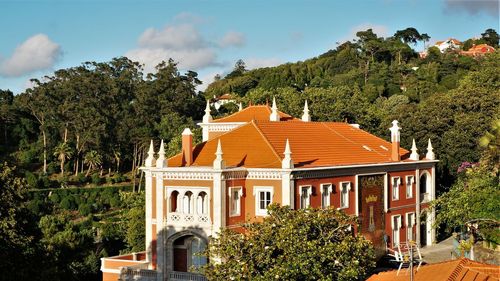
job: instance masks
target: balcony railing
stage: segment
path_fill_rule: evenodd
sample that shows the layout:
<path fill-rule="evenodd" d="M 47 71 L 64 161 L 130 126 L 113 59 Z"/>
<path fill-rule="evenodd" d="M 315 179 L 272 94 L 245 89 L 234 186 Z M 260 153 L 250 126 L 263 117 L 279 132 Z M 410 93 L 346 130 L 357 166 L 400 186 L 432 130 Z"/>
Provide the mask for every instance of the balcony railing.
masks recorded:
<path fill-rule="evenodd" d="M 174 272 L 170 272 L 168 281 L 169 280 L 174 281 L 206 281 L 207 279 L 203 275 L 195 273 L 186 272 L 172 271 Z"/>
<path fill-rule="evenodd" d="M 171 223 L 173 224 L 190 226 L 193 225 L 210 225 L 211 223 L 210 219 L 208 214 L 190 214 L 174 212 L 173 213 L 169 213 L 167 216 L 167 223 Z"/>
<path fill-rule="evenodd" d="M 156 281 L 157 277 L 157 271 L 153 270 L 143 269 L 134 268 L 130 267 L 125 267 L 121 268 L 120 276 L 119 280 L 124 281 Z"/>

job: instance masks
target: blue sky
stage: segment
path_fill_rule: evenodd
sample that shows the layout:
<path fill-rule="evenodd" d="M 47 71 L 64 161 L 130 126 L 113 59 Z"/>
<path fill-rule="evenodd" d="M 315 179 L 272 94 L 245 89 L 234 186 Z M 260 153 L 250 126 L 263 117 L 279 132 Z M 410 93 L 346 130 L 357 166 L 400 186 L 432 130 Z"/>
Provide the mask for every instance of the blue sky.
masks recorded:
<path fill-rule="evenodd" d="M 183 0 L 165 1 L 113 0 L 89 1 L 77 0 L 57 1 L 53 0 L 11 1 L 0 0 L 0 89 L 9 89 L 18 94 L 30 85 L 29 79 L 51 74 L 54 70 L 76 66 L 85 61 L 108 61 L 114 57 L 126 56 L 145 64 L 146 71 L 153 71 L 156 64 L 171 57 L 178 61 L 180 69 L 197 71 L 205 84 L 210 82 L 216 73 L 224 74 L 231 70 L 236 60 L 243 59 L 249 68 L 269 66 L 311 58 L 336 47 L 336 43 L 351 39 L 356 31 L 371 28 L 380 36 L 391 36 L 396 30 L 412 27 L 431 36 L 431 42 L 452 37 L 462 40 L 478 36 L 488 28 L 499 30 L 499 0 L 344 0 L 340 1 L 326 0 L 249 0 Z"/>

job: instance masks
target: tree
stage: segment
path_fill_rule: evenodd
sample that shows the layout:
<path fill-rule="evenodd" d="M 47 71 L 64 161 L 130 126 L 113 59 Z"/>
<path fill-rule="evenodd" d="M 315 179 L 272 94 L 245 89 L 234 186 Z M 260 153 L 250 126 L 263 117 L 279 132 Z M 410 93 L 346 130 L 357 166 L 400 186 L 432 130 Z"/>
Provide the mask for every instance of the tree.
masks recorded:
<path fill-rule="evenodd" d="M 495 48 L 499 48 L 499 41 L 500 37 L 498 33 L 493 29 L 489 28 L 491 29 L 487 29 L 484 33 L 480 34 L 482 35 L 482 39 L 489 45 Z"/>
<path fill-rule="evenodd" d="M 269 215 L 261 222 L 245 223 L 241 234 L 229 229 L 223 229 L 218 237 L 212 239 L 205 253 L 206 256 L 218 259 L 221 263 L 213 262 L 203 267 L 202 271 L 209 280 L 362 280 L 375 265 L 373 248 L 370 242 L 360 235 L 354 235 L 351 226 L 356 224 L 356 218 L 345 214 L 335 209 L 308 209 L 292 210 L 287 206 L 271 205 L 268 209 Z"/>
<path fill-rule="evenodd" d="M 36 230 L 33 229 L 33 218 L 26 207 L 27 185 L 25 181 L 15 175 L 16 169 L 7 165 L 7 163 L 0 163 L 0 260 L 0 270 L 6 274 L 0 274 L 0 280 L 36 280 L 38 279 L 33 266 L 38 260 L 35 255 L 36 251 L 35 237 Z"/>
<path fill-rule="evenodd" d="M 497 175 L 499 171 L 500 167 L 500 119 L 495 119 L 492 123 L 491 130 L 487 132 L 484 136 L 482 136 L 479 143 L 481 147 L 485 148 L 482 159 L 484 160 L 485 164 L 491 167 L 493 173 Z"/>
<path fill-rule="evenodd" d="M 240 59 L 236 61 L 236 62 L 232 72 L 225 76 L 227 77 L 224 78 L 232 78 L 240 76 L 247 71 L 246 69 L 246 65 L 242 59 Z"/>
<path fill-rule="evenodd" d="M 396 38 L 401 40 L 406 44 L 410 43 L 415 44 L 419 41 L 423 39 L 422 38 L 421 34 L 414 28 L 410 27 L 403 30 L 398 30 L 394 35 Z"/>
<path fill-rule="evenodd" d="M 95 169 L 98 166 L 102 164 L 102 157 L 97 151 L 93 150 L 92 150 L 88 152 L 87 152 L 84 159 L 84 163 L 88 165 L 88 169 L 85 176 L 88 176 L 91 170 Z"/>
<path fill-rule="evenodd" d="M 484 234 L 491 234 L 484 238 L 491 239 L 497 243 L 500 243 L 500 232 L 498 229 L 498 222 L 500 222 L 500 191 L 499 177 L 492 174 L 486 166 L 470 163 L 463 163 L 457 182 L 451 186 L 450 190 L 442 195 L 432 203 L 437 210 L 435 226 L 445 226 L 448 232 L 457 228 L 464 228 L 466 223 L 474 220 L 478 220 L 480 225 L 479 228 L 484 230 Z M 497 225 L 494 225 L 492 230 L 488 220 L 497 221 Z"/>
<path fill-rule="evenodd" d="M 63 142 L 59 144 L 58 144 L 54 150 L 54 156 L 56 156 L 60 163 L 61 175 L 62 178 L 64 175 L 64 166 L 66 159 L 70 159 L 72 157 L 73 153 L 72 149 L 71 148 L 68 144 L 67 142 Z"/>

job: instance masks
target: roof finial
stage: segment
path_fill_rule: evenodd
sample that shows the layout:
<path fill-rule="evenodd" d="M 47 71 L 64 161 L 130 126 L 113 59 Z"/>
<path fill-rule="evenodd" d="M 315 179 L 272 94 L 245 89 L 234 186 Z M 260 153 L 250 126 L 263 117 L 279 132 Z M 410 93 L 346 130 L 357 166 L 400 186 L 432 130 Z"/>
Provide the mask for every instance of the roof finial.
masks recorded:
<path fill-rule="evenodd" d="M 419 154 L 417 153 L 417 149 L 415 141 L 415 139 L 413 139 L 413 141 L 411 149 L 412 153 L 411 152 L 410 158 L 411 160 L 415 160 L 418 161 L 419 159 Z"/>
<path fill-rule="evenodd" d="M 286 142 L 284 154 L 284 157 L 282 161 L 282 168 L 285 169 L 291 169 L 295 166 L 293 166 L 293 161 L 291 157 L 292 152 L 291 151 L 289 143 L 289 141 L 287 138 Z"/>
<path fill-rule="evenodd" d="M 213 168 L 217 170 L 220 170 L 225 168 L 225 162 L 222 157 L 223 155 L 222 149 L 221 146 L 221 142 L 219 138 L 218 141 L 217 148 L 215 153 L 216 157 L 213 163 Z"/>
<path fill-rule="evenodd" d="M 310 122 L 311 120 L 311 118 L 309 114 L 308 103 L 306 99 L 305 102 L 303 111 L 302 120 L 304 122 Z"/>
<path fill-rule="evenodd" d="M 203 123 L 209 123 L 213 120 L 211 115 L 210 112 L 211 114 L 210 106 L 210 102 L 208 99 L 207 102 L 205 110 L 205 115 L 203 117 Z"/>
<path fill-rule="evenodd" d="M 242 111 L 243 109 L 241 101 L 239 104 L 239 111 Z"/>
<path fill-rule="evenodd" d="M 167 163 L 167 158 L 166 160 L 165 155 L 164 142 L 162 138 L 160 146 L 158 153 L 158 158 L 156 161 L 156 167 L 159 168 L 163 168 L 168 166 Z"/>
<path fill-rule="evenodd" d="M 145 161 L 145 166 L 148 167 L 152 167 L 155 161 L 154 155 L 154 151 L 153 140 L 151 140 L 149 149 L 147 155 L 148 153 L 148 155 Z"/>
<path fill-rule="evenodd" d="M 271 110 L 272 110 L 270 117 L 270 121 L 280 121 L 280 118 L 278 113 L 278 109 L 276 103 L 275 97 L 273 97 L 273 102 Z"/>
<path fill-rule="evenodd" d="M 434 155 L 433 149 L 430 138 L 428 140 L 428 145 L 427 149 L 426 158 L 429 160 L 435 160 L 435 153 Z"/>

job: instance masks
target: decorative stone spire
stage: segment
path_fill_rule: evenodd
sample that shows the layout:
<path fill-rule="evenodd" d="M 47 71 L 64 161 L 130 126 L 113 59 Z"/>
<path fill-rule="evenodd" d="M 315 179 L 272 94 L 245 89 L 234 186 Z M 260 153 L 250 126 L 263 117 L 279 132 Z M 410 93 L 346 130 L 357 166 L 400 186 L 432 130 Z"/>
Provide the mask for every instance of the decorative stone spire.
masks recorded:
<path fill-rule="evenodd" d="M 392 149 L 391 152 L 391 160 L 394 161 L 400 161 L 401 159 L 399 154 L 400 142 L 400 129 L 401 129 L 398 125 L 398 121 L 393 119 L 392 124 L 394 125 L 390 128 L 391 134 Z"/>
<path fill-rule="evenodd" d="M 213 119 L 210 113 L 211 112 L 210 107 L 210 103 L 208 99 L 207 102 L 207 103 L 205 111 L 205 115 L 203 117 L 203 123 L 210 123 Z"/>
<path fill-rule="evenodd" d="M 276 104 L 275 97 L 273 97 L 272 111 L 270 117 L 270 121 L 280 121 L 280 118 L 278 113 L 278 109 Z"/>
<path fill-rule="evenodd" d="M 241 101 L 239 104 L 239 111 L 242 111 L 243 109 Z"/>
<path fill-rule="evenodd" d="M 162 138 L 160 146 L 158 153 L 158 158 L 156 161 L 156 166 L 157 168 L 161 168 L 168 167 L 167 162 L 167 158 L 166 160 L 165 155 L 164 142 Z"/>
<path fill-rule="evenodd" d="M 411 152 L 410 158 L 411 160 L 415 160 L 418 161 L 419 159 L 419 154 L 417 153 L 417 149 L 415 141 L 415 139 L 413 139 L 413 141 L 411 149 L 412 153 Z"/>
<path fill-rule="evenodd" d="M 223 159 L 223 153 L 222 151 L 220 139 L 218 141 L 216 153 L 215 152 L 216 157 L 213 163 L 213 168 L 217 170 L 220 170 L 225 168 L 225 162 Z"/>
<path fill-rule="evenodd" d="M 311 120 L 311 118 L 309 114 L 308 103 L 306 99 L 305 102 L 303 112 L 302 118 L 301 118 L 303 122 L 310 122 Z"/>
<path fill-rule="evenodd" d="M 426 158 L 429 160 L 435 160 L 435 153 L 434 155 L 433 149 L 430 138 L 428 140 L 428 145 L 427 149 Z"/>
<path fill-rule="evenodd" d="M 291 169 L 294 167 L 292 158 L 291 157 L 292 152 L 291 151 L 289 143 L 289 141 L 287 138 L 286 142 L 284 154 L 284 157 L 282 161 L 282 169 Z"/>
<path fill-rule="evenodd" d="M 154 152 L 153 140 L 151 140 L 149 149 L 147 155 L 148 153 L 148 155 L 145 161 L 145 167 L 153 167 L 154 163 L 155 163 Z"/>

